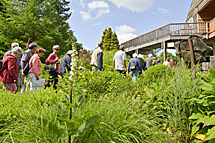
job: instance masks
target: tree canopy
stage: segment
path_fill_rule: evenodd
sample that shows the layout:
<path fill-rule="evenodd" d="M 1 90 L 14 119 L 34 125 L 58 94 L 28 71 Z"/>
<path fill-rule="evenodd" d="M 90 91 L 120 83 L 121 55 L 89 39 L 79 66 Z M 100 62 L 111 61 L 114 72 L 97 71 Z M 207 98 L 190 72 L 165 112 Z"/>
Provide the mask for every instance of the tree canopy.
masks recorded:
<path fill-rule="evenodd" d="M 43 57 L 44 60 L 52 51 L 52 45 L 60 45 L 61 49 L 59 54 L 63 54 L 67 52 L 67 51 L 71 49 L 71 42 L 69 39 L 68 33 L 74 37 L 73 31 L 71 30 L 69 25 L 66 21 L 70 18 L 71 14 L 69 6 L 69 2 L 65 0 L 12 0 L 8 1 L 6 0 L 1 1 L 0 9 L 3 11 L 0 11 L 0 49 L 4 52 L 10 50 L 10 43 L 17 42 L 25 51 L 26 43 L 30 37 L 30 42 L 34 42 L 45 49 L 46 49 L 46 53 Z M 79 49 L 82 49 L 82 44 L 77 44 Z M 3 53 L 0 53 L 0 57 L 1 57 Z M 77 40 L 74 36 L 75 41 L 77 42 Z"/>
<path fill-rule="evenodd" d="M 105 29 L 103 32 L 102 40 L 104 49 L 107 50 L 111 50 L 120 48 L 119 47 L 119 42 L 117 36 L 117 34 L 111 30 L 113 29 L 109 27 L 110 28 Z"/>

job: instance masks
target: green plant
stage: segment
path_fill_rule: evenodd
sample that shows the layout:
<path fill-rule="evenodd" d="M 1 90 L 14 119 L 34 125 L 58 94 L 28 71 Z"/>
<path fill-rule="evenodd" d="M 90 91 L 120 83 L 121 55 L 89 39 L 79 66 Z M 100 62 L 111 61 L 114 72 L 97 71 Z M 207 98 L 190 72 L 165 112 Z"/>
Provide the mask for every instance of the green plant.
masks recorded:
<path fill-rule="evenodd" d="M 160 64 L 158 65 L 152 66 L 143 73 L 143 76 L 146 83 L 149 82 L 147 83 L 155 82 L 160 79 L 164 78 L 168 79 L 166 78 L 171 77 L 174 75 L 174 72 L 171 67 L 164 65 Z"/>
<path fill-rule="evenodd" d="M 211 68 L 208 77 L 207 81 L 201 79 L 200 86 L 201 90 L 202 88 L 202 93 L 191 99 L 191 101 L 196 103 L 196 109 L 194 113 L 188 118 L 191 119 L 192 119 L 194 125 L 192 128 L 192 132 L 191 137 L 195 137 L 196 139 L 193 140 L 196 142 L 204 142 L 206 141 L 211 142 L 215 142 L 215 114 L 214 110 L 215 104 L 215 72 L 214 68 Z"/>

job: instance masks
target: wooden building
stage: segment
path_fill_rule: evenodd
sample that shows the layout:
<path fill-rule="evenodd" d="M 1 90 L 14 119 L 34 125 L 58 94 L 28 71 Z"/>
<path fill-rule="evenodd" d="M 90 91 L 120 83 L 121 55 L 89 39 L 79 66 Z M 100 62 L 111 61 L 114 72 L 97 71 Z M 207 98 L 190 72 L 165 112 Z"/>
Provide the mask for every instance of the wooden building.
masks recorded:
<path fill-rule="evenodd" d="M 204 38 L 204 42 L 208 45 L 214 48 L 213 53 L 215 56 L 215 0 L 192 0 L 192 1 L 189 12 L 188 13 L 187 18 L 185 23 L 171 23 L 166 25 L 162 27 L 147 33 L 139 36 L 123 43 L 121 44 L 125 46 L 125 51 L 129 54 L 131 54 L 135 52 L 138 53 L 145 54 L 152 53 L 154 49 L 162 47 L 164 50 L 164 59 L 166 59 L 166 49 L 169 48 L 174 48 L 172 47 L 168 47 L 168 43 L 172 43 L 183 40 L 188 38 L 192 35 L 200 35 Z"/>

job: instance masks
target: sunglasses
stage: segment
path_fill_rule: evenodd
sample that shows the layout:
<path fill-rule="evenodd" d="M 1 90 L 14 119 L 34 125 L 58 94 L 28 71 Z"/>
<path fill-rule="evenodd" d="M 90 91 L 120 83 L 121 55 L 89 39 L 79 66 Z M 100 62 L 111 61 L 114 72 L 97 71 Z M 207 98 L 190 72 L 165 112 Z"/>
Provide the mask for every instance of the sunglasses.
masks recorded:
<path fill-rule="evenodd" d="M 61 50 L 57 48 L 56 48 L 55 50 Z"/>

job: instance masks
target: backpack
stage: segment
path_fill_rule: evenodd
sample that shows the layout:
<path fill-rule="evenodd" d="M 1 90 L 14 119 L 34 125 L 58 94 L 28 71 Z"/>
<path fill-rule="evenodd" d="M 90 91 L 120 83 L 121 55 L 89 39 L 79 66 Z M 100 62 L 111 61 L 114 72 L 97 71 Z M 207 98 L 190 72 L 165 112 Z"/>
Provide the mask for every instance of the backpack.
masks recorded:
<path fill-rule="evenodd" d="M 137 61 L 133 61 L 130 66 L 130 70 L 132 71 L 136 71 L 136 66 L 135 62 Z"/>

